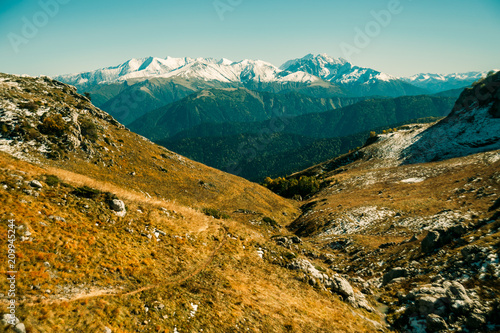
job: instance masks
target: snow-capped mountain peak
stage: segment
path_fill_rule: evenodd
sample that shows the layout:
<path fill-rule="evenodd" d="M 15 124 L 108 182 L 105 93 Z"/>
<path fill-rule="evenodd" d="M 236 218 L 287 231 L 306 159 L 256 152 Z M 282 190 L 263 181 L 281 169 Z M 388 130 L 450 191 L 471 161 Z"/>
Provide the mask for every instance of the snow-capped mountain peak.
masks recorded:
<path fill-rule="evenodd" d="M 346 60 L 342 58 L 333 58 L 326 54 L 317 54 L 319 55 L 308 54 L 302 58 L 294 59 L 283 64 L 280 68 L 292 72 L 303 71 L 321 78 L 321 79 L 335 83 L 346 84 L 369 84 L 378 81 L 384 81 L 388 82 L 393 80 L 397 80 L 397 78 L 381 72 L 371 69 L 354 66 Z"/>
<path fill-rule="evenodd" d="M 166 57 L 165 59 L 152 57 L 138 59 L 131 59 L 118 66 L 105 68 L 89 72 L 58 76 L 57 79 L 70 84 L 77 85 L 109 83 L 131 80 L 144 80 L 156 77 L 164 78 L 179 77 L 200 79 L 206 81 L 235 82 L 246 82 L 250 81 L 265 82 L 281 82 L 285 81 L 302 82 L 310 82 L 320 79 L 302 72 L 295 76 L 278 68 L 270 63 L 260 60 L 251 60 L 247 59 L 237 62 L 226 59 L 200 58 L 180 58 Z"/>
<path fill-rule="evenodd" d="M 474 82 L 482 78 L 486 77 L 489 71 L 474 71 L 472 72 L 445 74 L 439 74 L 423 73 L 417 74 L 407 77 L 400 77 L 399 79 L 416 86 L 422 88 L 435 92 L 461 88 L 471 85 Z M 498 69 L 492 71 L 498 71 Z"/>

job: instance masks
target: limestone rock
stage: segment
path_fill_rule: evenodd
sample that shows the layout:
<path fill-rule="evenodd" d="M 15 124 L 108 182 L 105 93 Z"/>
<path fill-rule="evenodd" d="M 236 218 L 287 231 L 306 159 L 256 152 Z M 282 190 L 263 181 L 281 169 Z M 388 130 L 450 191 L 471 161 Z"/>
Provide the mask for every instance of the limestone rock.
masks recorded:
<path fill-rule="evenodd" d="M 42 189 L 43 187 L 43 185 L 37 180 L 33 180 L 31 181 L 30 181 L 29 185 L 34 188 L 38 189 Z"/>

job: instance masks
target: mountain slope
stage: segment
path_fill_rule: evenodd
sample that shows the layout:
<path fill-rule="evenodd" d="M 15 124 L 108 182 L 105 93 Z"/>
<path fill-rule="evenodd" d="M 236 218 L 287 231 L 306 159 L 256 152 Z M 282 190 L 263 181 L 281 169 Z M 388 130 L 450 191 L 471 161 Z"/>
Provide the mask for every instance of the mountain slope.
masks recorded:
<path fill-rule="evenodd" d="M 204 90 L 172 104 L 146 114 L 129 125 L 132 130 L 147 137 L 152 140 L 164 139 L 173 136 L 182 131 L 188 130 L 196 126 L 202 126 L 207 123 L 236 123 L 261 121 L 281 117 L 290 117 L 309 113 L 320 112 L 343 107 L 357 102 L 361 99 L 353 98 L 314 98 L 295 93 L 279 94 L 252 91 L 244 88 L 238 89 L 220 89 Z"/>
<path fill-rule="evenodd" d="M 306 242 L 294 237 L 295 246 L 289 250 L 278 246 L 272 237 L 278 235 L 292 237 L 284 228 L 297 214 L 296 204 L 275 195 L 261 186 L 207 167 L 166 150 L 127 130 L 107 114 L 96 108 L 73 88 L 47 78 L 31 78 L 0 74 L 0 130 L 0 229 L 6 243 L 9 230 L 15 230 L 16 304 L 16 318 L 9 317 L 9 297 L 0 299 L 1 330 L 11 330 L 7 322 L 12 319 L 17 331 L 45 332 L 90 331 L 94 332 L 181 331 L 229 332 L 234 330 L 286 332 L 345 331 L 360 332 L 385 331 L 383 321 L 364 296 L 345 279 L 322 266 L 303 266 L 313 260 L 314 249 Z M 311 272 L 331 284 L 328 290 L 312 286 L 304 276 L 304 268 L 312 268 Z M 1 284 L 0 293 L 7 295 L 9 284 Z M 1 267 L 4 273 L 13 269 L 5 264 Z"/>
<path fill-rule="evenodd" d="M 16 157 L 36 161 L 41 161 L 74 172 L 85 174 L 103 181 L 111 181 L 121 186 L 137 190 L 140 184 L 160 184 L 151 195 L 156 195 L 166 199 L 174 199 L 184 204 L 215 206 L 230 211 L 246 207 L 234 207 L 235 202 L 240 202 L 243 206 L 253 201 L 253 196 L 260 192 L 258 186 L 191 161 L 154 144 L 142 137 L 127 130 L 109 115 L 93 106 L 85 97 L 77 94 L 74 88 L 47 78 L 22 78 L 14 76 L 2 75 L 2 87 L 0 105 L 1 150 L 14 153 Z M 276 196 L 274 200 L 266 202 L 262 208 L 270 209 L 275 204 L 290 208 L 292 207 Z M 200 181 L 211 183 L 213 187 L 204 191 L 200 191 Z M 238 183 L 241 187 L 231 188 Z M 41 93 L 47 90 L 46 97 Z M 235 199 L 242 194 L 241 200 Z M 226 193 L 223 197 L 219 193 Z"/>
<path fill-rule="evenodd" d="M 427 125 L 418 124 L 403 126 L 392 133 L 382 134 L 370 139 L 363 148 L 292 175 L 289 179 L 311 176 L 321 179 L 323 187 L 302 205 L 303 214 L 289 226 L 289 230 L 314 242 L 318 248 L 329 249 L 325 259 L 336 272 L 348 275 L 368 292 L 378 294 L 379 301 L 387 305 L 387 320 L 396 331 L 411 332 L 457 331 L 464 328 L 471 331 L 498 331 L 500 323 L 497 319 L 500 270 L 498 240 L 500 236 L 500 137 L 500 114 L 499 110 L 500 72 L 482 80 L 462 93 L 449 116 L 435 124 Z"/>

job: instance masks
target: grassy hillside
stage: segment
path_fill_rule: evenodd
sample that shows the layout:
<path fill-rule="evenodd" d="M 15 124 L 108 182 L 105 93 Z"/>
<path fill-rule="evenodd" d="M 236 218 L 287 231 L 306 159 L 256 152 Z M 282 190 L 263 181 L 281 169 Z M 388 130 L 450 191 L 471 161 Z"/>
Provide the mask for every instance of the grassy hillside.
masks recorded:
<path fill-rule="evenodd" d="M 70 87 L 45 78 L 19 77 L 1 74 L 0 86 L 2 117 L 0 151 L 0 238 L 5 245 L 9 229 L 16 231 L 15 252 L 17 317 L 28 332 L 110 332 L 200 332 L 314 332 L 335 331 L 370 332 L 384 328 L 379 314 L 362 309 L 338 289 L 328 289 L 310 283 L 294 263 L 298 260 L 316 261 L 318 254 L 310 244 L 297 240 L 293 248 L 285 249 L 276 244 L 274 237 L 292 237 L 285 228 L 299 213 L 295 202 L 284 199 L 258 185 L 181 157 L 129 131 Z M 8 298 L 0 299 L 0 316 L 8 313 Z M 326 274 L 334 275 L 325 264 L 315 266 Z M 4 275 L 11 269 L 5 260 L 0 268 Z M 0 293 L 7 295 L 9 284 L 0 284 Z"/>
<path fill-rule="evenodd" d="M 107 328 L 114 332 L 186 332 L 191 331 L 218 332 L 257 331 L 276 332 L 310 332 L 333 331 L 372 332 L 375 328 L 373 324 L 359 316 L 337 297 L 298 280 L 298 274 L 275 263 L 275 259 L 292 253 L 269 241 L 268 234 L 275 232 L 273 227 L 243 224 L 232 219 L 220 220 L 207 216 L 199 211 L 173 202 L 147 198 L 140 192 L 54 167 L 35 166 L 0 153 L 0 231 L 2 242 L 6 245 L 9 220 L 13 221 L 18 237 L 16 241 L 16 268 L 17 316 L 29 332 L 103 331 Z M 127 214 L 120 218 L 110 209 L 105 197 L 105 192 L 111 192 L 125 202 Z M 96 195 L 90 198 L 82 195 L 83 186 L 91 187 Z M 44 187 L 38 190 L 25 183 L 37 179 Z M 7 313 L 7 304 L 3 298 L 0 302 L 0 313 Z M 0 293 L 7 294 L 7 284 L 1 283 Z M 146 183 L 141 190 L 153 191 Z M 1 269 L 4 273 L 8 270 L 3 262 Z M 264 249 L 263 259 L 259 257 L 260 249 Z M 364 314 L 372 319 L 377 319 L 375 315 Z M 307 246 L 300 246 L 303 250 L 311 251 Z"/>

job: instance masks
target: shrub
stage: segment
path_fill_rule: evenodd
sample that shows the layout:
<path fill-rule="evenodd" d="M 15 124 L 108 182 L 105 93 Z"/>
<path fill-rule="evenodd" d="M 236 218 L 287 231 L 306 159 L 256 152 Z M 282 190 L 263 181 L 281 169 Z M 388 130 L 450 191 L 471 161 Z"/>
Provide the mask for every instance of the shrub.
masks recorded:
<path fill-rule="evenodd" d="M 30 101 L 28 102 L 22 103 L 19 105 L 21 109 L 26 109 L 31 112 L 38 110 L 38 106 L 34 101 Z"/>
<path fill-rule="evenodd" d="M 41 126 L 40 127 L 40 131 L 45 134 L 50 135 L 60 135 L 64 133 L 68 126 L 65 120 L 63 119 L 61 114 L 54 114 L 56 115 L 49 116 L 44 119 Z"/>
<path fill-rule="evenodd" d="M 1 126 L 1 130 L 2 134 L 6 134 L 9 133 L 9 129 L 7 125 L 6 124 L 2 124 Z"/>
<path fill-rule="evenodd" d="M 45 175 L 44 178 L 44 182 L 49 186 L 53 187 L 59 184 L 61 181 L 57 176 L 53 175 Z"/>
<path fill-rule="evenodd" d="M 206 215 L 209 216 L 211 216 L 217 219 L 228 219 L 230 216 L 224 213 L 217 209 L 211 208 L 203 208 L 202 212 Z"/>
<path fill-rule="evenodd" d="M 80 125 L 81 133 L 84 137 L 92 141 L 96 141 L 98 137 L 98 130 L 97 125 L 93 123 L 90 119 L 86 118 L 83 118 L 83 119 L 79 121 Z"/>
<path fill-rule="evenodd" d="M 40 132 L 37 129 L 33 128 L 29 127 L 31 128 L 26 129 L 26 135 L 25 135 L 27 140 L 29 141 L 38 138 L 40 136 Z"/>
<path fill-rule="evenodd" d="M 262 221 L 267 224 L 273 227 L 280 227 L 278 223 L 273 219 L 269 217 L 268 218 L 267 216 L 263 218 Z"/>
<path fill-rule="evenodd" d="M 72 193 L 73 195 L 84 198 L 94 199 L 98 198 L 101 194 L 101 191 L 91 188 L 87 186 L 83 186 L 75 189 Z"/>

